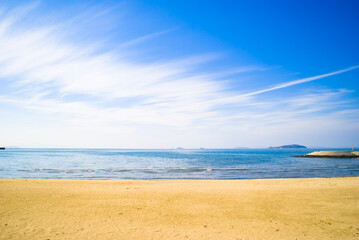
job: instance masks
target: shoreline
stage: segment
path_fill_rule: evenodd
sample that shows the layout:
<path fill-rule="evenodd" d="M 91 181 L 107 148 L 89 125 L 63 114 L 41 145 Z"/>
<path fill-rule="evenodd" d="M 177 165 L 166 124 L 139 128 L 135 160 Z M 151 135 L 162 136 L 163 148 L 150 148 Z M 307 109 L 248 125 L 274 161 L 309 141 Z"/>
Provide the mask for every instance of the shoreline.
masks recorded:
<path fill-rule="evenodd" d="M 106 181 L 119 182 L 151 182 L 151 181 L 155 182 L 159 182 L 163 181 L 165 182 L 188 181 L 217 181 L 253 181 L 257 180 L 261 181 L 282 180 L 289 180 L 324 179 L 336 179 L 355 178 L 359 179 L 359 175 L 357 176 L 345 176 L 323 177 L 298 177 L 294 178 L 290 177 L 286 178 L 239 178 L 217 179 L 211 179 L 191 178 L 187 178 L 169 179 L 165 178 L 149 179 L 120 179 L 122 178 L 117 179 L 85 178 L 81 179 L 65 178 L 0 178 L 0 182 L 10 180 L 20 181 L 24 180 L 35 181 L 39 180 L 40 181 L 75 181 L 73 182 L 80 181 L 87 181 L 91 182 L 96 181 L 102 182 L 100 181 L 108 182 Z"/>
<path fill-rule="evenodd" d="M 329 178 L 252 179 L 226 180 L 84 180 L 62 179 L 0 179 L 0 239 L 7 239 L 211 239 L 357 239 L 359 235 L 359 177 Z"/>

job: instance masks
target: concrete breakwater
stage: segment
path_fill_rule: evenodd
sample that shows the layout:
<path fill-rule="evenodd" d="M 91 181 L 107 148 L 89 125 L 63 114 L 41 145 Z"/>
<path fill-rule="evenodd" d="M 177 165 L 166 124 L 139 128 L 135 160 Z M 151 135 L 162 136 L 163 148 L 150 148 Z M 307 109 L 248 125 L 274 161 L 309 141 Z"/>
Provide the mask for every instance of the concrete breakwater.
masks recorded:
<path fill-rule="evenodd" d="M 297 155 L 294 157 L 310 157 L 327 158 L 359 158 L 359 152 L 349 151 L 317 151 L 308 154 L 302 155 Z"/>

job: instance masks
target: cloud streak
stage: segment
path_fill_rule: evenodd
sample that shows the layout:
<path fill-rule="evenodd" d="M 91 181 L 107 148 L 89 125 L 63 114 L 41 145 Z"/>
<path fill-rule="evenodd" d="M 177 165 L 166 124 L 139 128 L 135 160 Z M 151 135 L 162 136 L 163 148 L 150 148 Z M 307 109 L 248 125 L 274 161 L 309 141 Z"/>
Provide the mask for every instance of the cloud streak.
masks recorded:
<path fill-rule="evenodd" d="M 243 94 L 238 94 L 237 96 L 227 97 L 229 98 L 224 98 L 220 100 L 219 101 L 223 103 L 228 103 L 238 101 L 242 101 L 254 96 L 264 93 L 282 89 L 297 85 L 329 77 L 354 70 L 359 68 L 359 64 L 351 67 L 336 71 L 328 73 L 310 77 L 291 81 L 287 82 L 268 88 Z"/>
<path fill-rule="evenodd" d="M 348 68 L 332 72 L 324 74 L 306 78 L 296 80 L 281 84 L 277 85 L 273 87 L 257 91 L 242 95 L 243 96 L 252 96 L 267 92 L 276 90 L 289 87 L 300 84 L 308 82 L 313 81 L 324 78 L 336 75 L 350 71 L 354 70 L 358 68 L 359 68 L 359 65 L 355 66 L 353 66 Z"/>
<path fill-rule="evenodd" d="M 173 28 L 169 29 L 153 33 L 143 36 L 137 38 L 124 43 L 119 46 L 122 47 L 128 47 L 133 46 L 139 44 L 143 42 L 145 42 L 153 38 L 158 37 L 164 34 L 166 34 L 170 32 L 175 30 L 177 28 Z"/>

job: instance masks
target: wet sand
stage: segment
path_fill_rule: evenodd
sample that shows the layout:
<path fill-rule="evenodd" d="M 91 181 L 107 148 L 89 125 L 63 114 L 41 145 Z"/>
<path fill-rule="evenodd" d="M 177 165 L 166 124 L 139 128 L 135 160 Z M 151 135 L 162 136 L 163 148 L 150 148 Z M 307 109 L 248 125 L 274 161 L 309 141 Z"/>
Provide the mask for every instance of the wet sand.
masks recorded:
<path fill-rule="evenodd" d="M 359 177 L 346 178 L 263 180 L 248 180 L 222 181 L 204 180 L 148 181 L 42 180 L 0 179 L 0 239 L 25 239 L 29 240 L 66 239 L 184 239 L 302 239 L 359 239 Z"/>

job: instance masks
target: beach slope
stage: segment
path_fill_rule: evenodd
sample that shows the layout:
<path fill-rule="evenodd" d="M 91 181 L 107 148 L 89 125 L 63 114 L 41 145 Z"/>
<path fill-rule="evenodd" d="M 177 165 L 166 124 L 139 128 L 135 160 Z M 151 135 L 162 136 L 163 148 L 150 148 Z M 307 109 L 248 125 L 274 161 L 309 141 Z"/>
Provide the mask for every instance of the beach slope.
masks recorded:
<path fill-rule="evenodd" d="M 0 239 L 26 239 L 30 240 L 65 239 L 187 239 L 345 239 L 359 239 L 359 177 L 348 178 L 261 180 L 214 181 L 210 180 L 186 181 L 139 181 L 35 180 L 20 180 L 0 179 Z"/>

